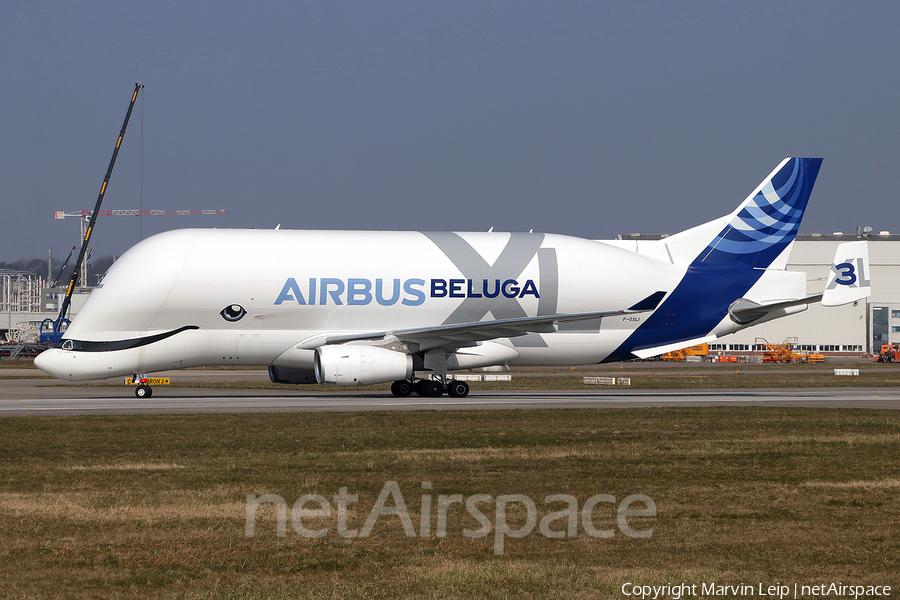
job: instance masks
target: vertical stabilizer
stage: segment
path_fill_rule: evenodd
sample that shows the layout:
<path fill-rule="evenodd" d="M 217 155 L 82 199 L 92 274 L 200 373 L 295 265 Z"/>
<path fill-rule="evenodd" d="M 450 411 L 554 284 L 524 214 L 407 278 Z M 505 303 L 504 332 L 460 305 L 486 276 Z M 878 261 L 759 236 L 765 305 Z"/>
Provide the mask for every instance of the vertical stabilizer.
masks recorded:
<path fill-rule="evenodd" d="M 783 160 L 731 214 L 669 237 L 664 241 L 676 263 L 694 266 L 731 264 L 760 268 L 784 268 L 779 259 L 796 235 L 822 162 L 822 158 L 788 158 Z"/>
<path fill-rule="evenodd" d="M 669 237 L 663 242 L 675 264 L 685 265 L 685 276 L 663 302 L 607 360 L 620 360 L 656 351 L 665 344 L 682 343 L 690 345 L 713 334 L 719 323 L 728 318 L 729 308 L 736 300 L 743 298 L 768 269 L 783 269 L 789 249 L 796 235 L 822 162 L 821 158 L 788 158 L 781 162 L 771 174 L 729 215 Z"/>
<path fill-rule="evenodd" d="M 711 242 L 699 258 L 700 263 L 740 262 L 756 268 L 767 268 L 795 238 L 823 159 L 813 158 L 791 158 L 785 160 L 733 214 L 728 224 Z"/>

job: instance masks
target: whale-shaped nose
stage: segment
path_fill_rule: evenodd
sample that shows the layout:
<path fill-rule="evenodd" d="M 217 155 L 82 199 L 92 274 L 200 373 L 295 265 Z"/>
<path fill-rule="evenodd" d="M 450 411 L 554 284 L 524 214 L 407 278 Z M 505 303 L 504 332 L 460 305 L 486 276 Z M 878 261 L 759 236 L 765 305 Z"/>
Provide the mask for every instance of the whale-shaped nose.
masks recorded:
<path fill-rule="evenodd" d="M 72 377 L 70 370 L 71 356 L 64 356 L 64 352 L 57 348 L 51 348 L 41 353 L 34 359 L 34 363 L 37 368 L 48 375 L 61 379 L 71 379 Z"/>

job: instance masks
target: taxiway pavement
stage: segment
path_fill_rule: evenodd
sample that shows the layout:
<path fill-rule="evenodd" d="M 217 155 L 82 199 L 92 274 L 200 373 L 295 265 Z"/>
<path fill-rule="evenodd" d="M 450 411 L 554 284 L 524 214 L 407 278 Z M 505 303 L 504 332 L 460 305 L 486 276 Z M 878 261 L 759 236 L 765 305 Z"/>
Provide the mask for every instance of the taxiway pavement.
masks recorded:
<path fill-rule="evenodd" d="M 70 386 L 57 379 L 2 379 L 0 383 L 0 416 L 49 415 L 204 413 L 327 411 L 526 409 L 570 408 L 616 408 L 694 406 L 782 406 L 881 409 L 900 409 L 900 388 L 762 388 L 674 390 L 633 390 L 618 388 L 571 390 L 488 391 L 474 389 L 467 398 L 424 398 L 414 395 L 407 398 L 396 398 L 387 391 L 344 390 L 333 392 L 309 392 L 300 387 L 287 387 L 282 390 L 261 390 L 154 386 L 152 398 L 136 399 L 131 388 L 123 385 L 106 387 Z M 197 381 L 267 381 L 266 371 L 193 371 L 190 378 Z M 0 375 L 15 375 L 9 369 Z M 28 375 L 35 376 L 38 372 L 29 369 Z"/>

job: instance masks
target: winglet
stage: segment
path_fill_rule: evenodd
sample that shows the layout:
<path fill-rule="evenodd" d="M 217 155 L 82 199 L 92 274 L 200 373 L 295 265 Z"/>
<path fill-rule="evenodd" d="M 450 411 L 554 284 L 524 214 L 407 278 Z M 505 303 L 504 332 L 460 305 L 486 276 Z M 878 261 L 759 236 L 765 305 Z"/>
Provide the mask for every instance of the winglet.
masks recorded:
<path fill-rule="evenodd" d="M 869 274 L 868 241 L 844 242 L 838 246 L 832 265 L 827 284 L 821 302 L 823 306 L 838 306 L 859 300 L 870 296 L 871 292 Z"/>

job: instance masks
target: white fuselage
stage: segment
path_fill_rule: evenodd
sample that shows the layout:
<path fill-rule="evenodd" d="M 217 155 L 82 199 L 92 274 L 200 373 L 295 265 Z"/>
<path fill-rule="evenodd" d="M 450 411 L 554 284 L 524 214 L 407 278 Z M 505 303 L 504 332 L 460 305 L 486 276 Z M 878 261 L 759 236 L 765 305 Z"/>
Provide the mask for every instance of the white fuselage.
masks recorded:
<path fill-rule="evenodd" d="M 465 233 L 186 229 L 161 233 L 134 246 L 117 261 L 85 303 L 64 337 L 79 342 L 112 342 L 110 351 L 80 352 L 54 348 L 44 362 L 56 377 L 74 380 L 95 379 L 204 365 L 257 365 L 286 364 L 312 367 L 312 350 L 326 335 L 391 330 L 529 316 L 623 310 L 656 292 L 674 289 L 683 276 L 686 268 L 594 241 L 553 234 Z M 529 365 L 598 364 L 623 342 L 649 313 L 641 313 L 560 325 L 560 332 L 528 335 L 488 342 L 505 346 L 502 363 Z M 192 327 L 152 343 L 121 349 L 123 340 L 143 340 L 187 327 Z"/>
<path fill-rule="evenodd" d="M 784 269 L 822 161 L 816 158 L 785 158 L 732 213 L 659 240 L 602 242 L 544 233 L 492 233 L 251 230 L 175 230 L 144 240 L 123 255 L 94 290 L 67 331 L 61 346 L 41 353 L 34 363 L 43 371 L 63 379 L 88 380 L 204 365 L 267 365 L 271 380 L 284 383 L 320 382 L 345 385 L 392 381 L 395 395 L 408 395 L 417 370 L 432 373 L 442 385 L 423 384 L 417 393 L 440 395 L 449 370 L 491 365 L 574 365 L 643 358 L 719 338 L 739 329 L 804 310 L 811 301 L 835 306 L 870 294 L 865 242 L 840 245 L 824 294 L 806 297 L 806 274 Z M 467 394 L 465 385 L 447 388 L 448 393 Z"/>

